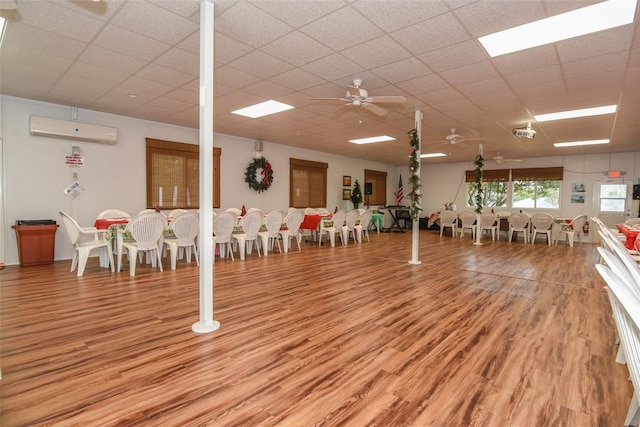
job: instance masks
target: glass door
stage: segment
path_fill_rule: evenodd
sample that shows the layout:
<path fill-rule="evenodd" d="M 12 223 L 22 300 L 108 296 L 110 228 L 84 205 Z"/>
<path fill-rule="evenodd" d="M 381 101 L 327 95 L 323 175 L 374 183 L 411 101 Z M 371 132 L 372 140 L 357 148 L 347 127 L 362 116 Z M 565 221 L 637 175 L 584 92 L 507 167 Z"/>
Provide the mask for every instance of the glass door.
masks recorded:
<path fill-rule="evenodd" d="M 609 228 L 615 229 L 619 223 L 624 223 L 628 218 L 638 216 L 638 202 L 632 199 L 633 181 L 629 180 L 619 181 L 596 181 L 594 184 L 594 214 Z M 594 241 L 599 241 L 599 236 L 594 236 Z"/>

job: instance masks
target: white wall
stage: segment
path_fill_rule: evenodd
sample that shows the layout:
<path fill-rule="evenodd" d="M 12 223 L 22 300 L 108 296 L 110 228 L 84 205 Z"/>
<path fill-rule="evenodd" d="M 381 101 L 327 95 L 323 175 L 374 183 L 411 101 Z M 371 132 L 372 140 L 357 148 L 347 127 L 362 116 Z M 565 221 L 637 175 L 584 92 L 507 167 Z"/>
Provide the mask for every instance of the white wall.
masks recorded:
<path fill-rule="evenodd" d="M 71 107 L 0 95 L 0 137 L 2 141 L 0 200 L 0 221 L 2 228 L 0 247 L 0 260 L 9 265 L 19 263 L 15 233 L 11 228 L 17 219 L 54 219 L 59 222 L 59 211 L 65 211 L 77 218 L 81 225 L 92 225 L 97 213 L 108 208 L 118 208 L 134 214 L 146 207 L 145 137 L 198 144 L 198 130 L 80 109 L 77 121 L 115 127 L 119 130 L 116 146 L 31 136 L 29 132 L 29 116 L 34 115 L 68 120 L 72 119 Z M 258 207 L 266 211 L 289 206 L 289 157 L 329 163 L 327 208 L 332 211 L 335 207 L 352 209 L 351 201 L 342 201 L 342 175 L 349 175 L 364 187 L 364 169 L 387 171 L 387 204 L 394 204 L 398 181 L 398 173 L 402 174 L 405 196 L 409 193 L 409 166 L 401 167 L 264 142 L 263 154 L 274 167 L 274 183 L 268 191 L 261 193 L 250 190 L 244 180 L 244 172 L 254 155 L 254 141 L 227 135 L 215 134 L 214 145 L 222 149 L 221 174 L 221 208 L 236 207 Z M 640 153 L 618 153 L 609 155 L 564 156 L 549 158 L 525 159 L 515 167 L 564 166 L 561 209 L 548 212 L 555 216 L 572 217 L 581 214 L 594 215 L 593 188 L 598 181 L 606 181 L 603 172 L 612 169 L 625 170 L 627 179 L 637 184 L 640 173 Z M 421 168 L 423 216 L 427 216 L 448 201 L 453 201 L 461 211 L 466 205 L 465 170 L 474 170 L 474 163 L 423 164 Z M 72 253 L 63 231 L 56 233 L 55 259 L 69 259 Z M 71 155 L 71 146 L 79 146 L 85 163 L 82 169 L 68 169 L 64 161 L 66 155 Z M 73 200 L 62 191 L 73 182 L 73 172 L 78 172 L 78 181 L 87 188 L 85 193 Z M 587 189 L 585 204 L 569 203 L 572 183 L 584 183 Z M 508 168 L 488 161 L 485 165 L 486 169 Z M 631 208 L 632 216 L 637 215 L 638 207 L 636 203 Z M 410 150 L 408 142 L 400 142 L 406 145 L 408 154 Z"/>
<path fill-rule="evenodd" d="M 0 95 L 0 109 L 2 113 L 0 135 L 3 141 L 2 187 L 6 190 L 4 197 L 2 230 L 4 234 L 2 245 L 5 264 L 10 265 L 19 263 L 15 232 L 10 227 L 19 219 L 53 219 L 59 222 L 59 210 L 73 215 L 82 226 L 92 226 L 98 212 L 108 208 L 118 208 L 134 214 L 146 207 L 145 137 L 199 144 L 198 130 L 86 110 L 78 109 L 77 121 L 118 128 L 118 143 L 110 145 L 33 136 L 29 132 L 29 116 L 34 115 L 67 120 L 73 119 L 71 107 Z M 221 167 L 221 208 L 236 207 L 258 207 L 267 212 L 276 208 L 286 209 L 289 204 L 289 157 L 328 163 L 328 180 L 327 209 L 332 211 L 336 208 L 352 209 L 351 201 L 342 201 L 342 175 L 349 175 L 364 187 L 364 168 L 388 172 L 388 201 L 395 200 L 393 193 L 397 184 L 398 167 L 390 165 L 264 142 L 263 154 L 272 165 L 274 172 L 274 183 L 266 192 L 258 193 L 250 189 L 244 181 L 244 172 L 255 155 L 253 140 L 226 135 L 215 134 L 214 146 L 222 148 Z M 60 229 L 56 234 L 55 260 L 70 259 L 72 252 L 65 233 Z M 65 156 L 71 155 L 72 146 L 79 146 L 84 160 L 84 168 L 70 169 L 65 164 Z M 74 182 L 73 173 L 78 172 L 78 182 L 86 188 L 86 192 L 73 200 L 62 191 Z"/>

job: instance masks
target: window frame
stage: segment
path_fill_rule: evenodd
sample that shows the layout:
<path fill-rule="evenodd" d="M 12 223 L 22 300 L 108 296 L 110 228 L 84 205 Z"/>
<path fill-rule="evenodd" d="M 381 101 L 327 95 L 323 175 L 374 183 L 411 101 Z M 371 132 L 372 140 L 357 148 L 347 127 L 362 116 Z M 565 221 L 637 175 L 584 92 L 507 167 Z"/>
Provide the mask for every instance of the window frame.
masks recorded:
<path fill-rule="evenodd" d="M 317 208 L 327 206 L 327 177 L 328 163 L 311 161 L 302 159 L 290 158 L 289 184 L 290 188 L 289 193 L 289 206 L 296 208 L 304 208 L 308 207 Z M 296 193 L 295 189 L 299 189 L 302 187 L 306 187 L 302 193 L 308 195 L 305 199 L 301 201 L 301 195 Z M 304 182 L 299 175 L 304 173 L 312 176 L 313 179 L 308 179 Z M 295 186 L 300 184 L 300 187 Z"/>
<path fill-rule="evenodd" d="M 163 209 L 199 209 L 199 145 L 150 138 L 146 138 L 146 204 L 148 209 L 159 207 Z M 186 173 L 174 172 L 178 178 L 175 182 L 171 182 L 167 185 L 163 180 L 163 187 L 167 187 L 167 192 L 163 194 L 163 205 L 159 204 L 159 186 L 153 172 L 156 167 L 154 157 L 159 154 L 169 154 L 188 161 L 193 165 L 193 160 L 197 160 L 196 171 L 192 174 L 197 177 L 195 181 L 189 178 Z M 220 208 L 220 167 L 221 149 L 213 146 L 213 208 Z M 186 189 L 182 188 L 182 182 L 188 182 L 196 188 L 190 198 L 191 204 L 164 204 L 171 193 L 171 188 L 178 187 L 178 195 L 186 194 Z"/>

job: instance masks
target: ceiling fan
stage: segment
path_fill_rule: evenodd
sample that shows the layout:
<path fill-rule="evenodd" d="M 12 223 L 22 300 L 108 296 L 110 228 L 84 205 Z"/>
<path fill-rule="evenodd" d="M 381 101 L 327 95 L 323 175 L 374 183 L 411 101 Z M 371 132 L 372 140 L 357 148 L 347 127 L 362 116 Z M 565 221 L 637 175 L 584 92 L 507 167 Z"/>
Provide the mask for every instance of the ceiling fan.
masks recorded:
<path fill-rule="evenodd" d="M 466 138 L 461 135 L 456 134 L 456 128 L 450 128 L 451 134 L 447 135 L 444 140 L 434 141 L 430 142 L 439 142 L 438 146 L 439 145 L 456 145 L 464 141 L 479 140 L 484 140 L 487 138 L 476 138 L 478 137 L 471 138 Z"/>
<path fill-rule="evenodd" d="M 501 164 L 507 162 L 519 162 L 523 161 L 521 159 L 517 159 L 507 158 L 503 157 L 500 152 L 497 152 L 497 155 L 493 157 L 493 159 L 496 163 Z"/>
<path fill-rule="evenodd" d="M 361 89 L 362 79 L 353 79 L 353 85 L 347 87 L 345 98 L 308 98 L 311 100 L 325 100 L 346 102 L 343 107 L 362 107 L 379 116 L 384 116 L 388 114 L 387 110 L 374 104 L 382 103 L 380 104 L 404 104 L 407 99 L 403 96 L 369 96 L 368 91 L 362 88 Z"/>

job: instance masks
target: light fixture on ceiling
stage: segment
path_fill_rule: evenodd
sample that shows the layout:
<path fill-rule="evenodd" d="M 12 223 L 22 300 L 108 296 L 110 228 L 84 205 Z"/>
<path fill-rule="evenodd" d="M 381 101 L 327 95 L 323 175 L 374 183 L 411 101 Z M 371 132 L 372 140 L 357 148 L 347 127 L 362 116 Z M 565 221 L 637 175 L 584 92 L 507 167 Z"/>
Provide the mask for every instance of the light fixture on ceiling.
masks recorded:
<path fill-rule="evenodd" d="M 253 118 L 257 118 L 281 112 L 289 110 L 294 108 L 293 106 L 286 104 L 274 100 L 270 100 L 264 102 L 233 111 L 231 112 L 234 114 L 241 115 L 247 117 Z"/>
<path fill-rule="evenodd" d="M 446 157 L 447 155 L 443 153 L 428 153 L 426 154 L 422 154 L 421 153 L 420 158 L 431 158 L 442 157 Z"/>
<path fill-rule="evenodd" d="M 578 9 L 525 24 L 484 36 L 478 39 L 492 58 L 497 56 L 572 38 L 632 23 L 634 19 L 637 0 L 609 0 Z"/>
<path fill-rule="evenodd" d="M 372 137 L 357 139 L 349 140 L 349 142 L 357 144 L 364 144 L 375 143 L 380 142 L 391 141 L 395 140 L 395 138 L 385 135 L 381 136 Z"/>
<path fill-rule="evenodd" d="M 580 141 L 570 142 L 554 143 L 554 147 L 568 147 L 583 146 L 590 145 L 607 144 L 611 141 L 608 139 L 602 139 L 598 140 L 592 140 Z"/>
<path fill-rule="evenodd" d="M 129 93 L 128 95 L 127 93 L 127 97 L 134 99 L 139 97 L 138 96 L 138 95 L 133 93 Z"/>
<path fill-rule="evenodd" d="M 604 106 L 582 109 L 536 115 L 534 117 L 537 122 L 541 122 L 574 118 L 585 117 L 615 113 L 617 109 L 617 105 L 607 105 L 609 106 Z"/>

